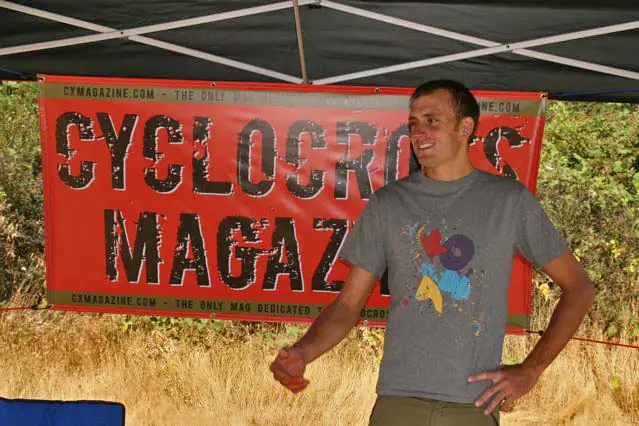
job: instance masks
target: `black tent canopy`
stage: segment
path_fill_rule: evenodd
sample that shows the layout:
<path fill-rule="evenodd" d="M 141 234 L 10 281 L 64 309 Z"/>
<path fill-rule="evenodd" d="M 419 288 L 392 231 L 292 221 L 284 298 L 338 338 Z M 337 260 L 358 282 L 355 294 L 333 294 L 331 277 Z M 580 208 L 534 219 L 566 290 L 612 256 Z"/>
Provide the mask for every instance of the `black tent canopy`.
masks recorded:
<path fill-rule="evenodd" d="M 299 0 L 295 1 L 115 0 L 23 0 L 0 3 L 0 79 L 35 79 L 35 73 L 95 76 L 239 81 L 413 87 L 431 78 L 453 78 L 476 90 L 547 91 L 553 99 L 639 102 L 639 56 L 636 51 L 639 39 L 639 4 L 635 1 L 556 0 L 551 2 L 532 0 L 511 3 L 503 1 L 357 1 Z"/>

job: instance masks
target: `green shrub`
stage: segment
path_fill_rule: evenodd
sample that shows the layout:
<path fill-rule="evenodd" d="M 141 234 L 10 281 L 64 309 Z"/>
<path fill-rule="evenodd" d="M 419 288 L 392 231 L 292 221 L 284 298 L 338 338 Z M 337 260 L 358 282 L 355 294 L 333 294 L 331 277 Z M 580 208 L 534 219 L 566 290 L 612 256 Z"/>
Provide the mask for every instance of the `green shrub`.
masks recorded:
<path fill-rule="evenodd" d="M 4 82 L 0 87 L 0 300 L 9 298 L 15 289 L 21 288 L 35 295 L 44 293 L 44 242 L 43 197 L 41 175 L 41 155 L 37 100 L 37 90 L 35 84 Z"/>
<path fill-rule="evenodd" d="M 597 286 L 598 294 L 591 317 L 607 325 L 616 324 L 617 329 L 630 318 L 636 317 L 638 312 L 639 278 L 639 106 L 630 104 L 554 103 L 550 104 L 544 137 L 538 186 L 538 193 L 551 219 L 568 239 L 570 246 Z M 555 299 L 558 292 L 545 277 L 537 275 L 535 280 L 538 285 L 549 284 Z M 536 303 L 546 303 L 537 298 Z"/>

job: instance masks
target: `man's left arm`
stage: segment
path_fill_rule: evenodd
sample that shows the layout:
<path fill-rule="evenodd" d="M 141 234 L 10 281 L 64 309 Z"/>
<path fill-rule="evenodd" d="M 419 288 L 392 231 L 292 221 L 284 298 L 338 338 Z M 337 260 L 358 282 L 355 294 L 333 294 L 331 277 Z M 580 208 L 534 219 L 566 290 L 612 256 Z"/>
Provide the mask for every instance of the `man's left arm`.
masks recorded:
<path fill-rule="evenodd" d="M 469 383 L 488 379 L 493 383 L 475 402 L 476 407 L 482 406 L 489 402 L 484 412 L 488 414 L 501 404 L 503 409 L 507 410 L 515 400 L 529 392 L 537 382 L 540 375 L 562 350 L 576 331 L 594 300 L 596 292 L 595 287 L 582 267 L 572 253 L 567 248 L 562 254 L 545 265 L 542 269 L 562 290 L 559 302 L 555 308 L 545 332 L 525 361 L 520 364 L 512 366 L 505 366 L 497 372 L 487 372 L 469 377 Z"/>

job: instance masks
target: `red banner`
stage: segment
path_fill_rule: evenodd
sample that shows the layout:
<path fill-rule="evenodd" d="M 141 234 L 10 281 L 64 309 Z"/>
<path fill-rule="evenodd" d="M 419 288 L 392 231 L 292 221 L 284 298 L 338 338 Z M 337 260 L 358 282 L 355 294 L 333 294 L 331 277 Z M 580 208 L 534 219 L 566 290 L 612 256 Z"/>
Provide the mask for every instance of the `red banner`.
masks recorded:
<path fill-rule="evenodd" d="M 412 164 L 407 123 L 409 89 L 340 87 L 40 76 L 41 127 L 44 162 L 48 300 L 58 309 L 124 313 L 282 321 L 310 321 L 336 296 L 347 273 L 347 266 L 336 259 L 340 248 L 369 197 L 377 189 L 408 174 Z M 535 93 L 476 92 L 482 113 L 476 139 L 471 146 L 471 158 L 477 168 L 521 180 L 534 192 L 544 120 L 545 96 Z M 518 258 L 515 262 L 509 297 L 509 326 L 513 332 L 529 325 L 531 266 Z M 384 281 L 372 293 L 360 318 L 372 325 L 384 325 L 389 299 Z"/>

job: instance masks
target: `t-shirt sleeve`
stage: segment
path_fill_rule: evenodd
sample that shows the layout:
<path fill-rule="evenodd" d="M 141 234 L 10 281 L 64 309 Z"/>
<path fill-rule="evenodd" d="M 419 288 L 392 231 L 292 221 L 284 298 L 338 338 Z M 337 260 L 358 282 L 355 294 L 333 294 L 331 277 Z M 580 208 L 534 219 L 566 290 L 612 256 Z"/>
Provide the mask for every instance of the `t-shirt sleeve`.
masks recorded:
<path fill-rule="evenodd" d="M 340 252 L 339 256 L 346 261 L 376 275 L 376 276 L 381 277 L 387 267 L 387 259 L 381 223 L 379 200 L 377 196 L 373 195 L 363 210 L 361 214 L 347 238 Z"/>
<path fill-rule="evenodd" d="M 537 198 L 529 192 L 527 188 L 523 187 L 518 203 L 516 227 L 516 249 L 537 268 L 542 268 L 548 263 L 563 253 L 567 248 L 567 244 L 565 239 L 551 222 Z"/>

